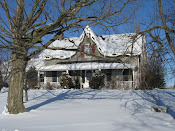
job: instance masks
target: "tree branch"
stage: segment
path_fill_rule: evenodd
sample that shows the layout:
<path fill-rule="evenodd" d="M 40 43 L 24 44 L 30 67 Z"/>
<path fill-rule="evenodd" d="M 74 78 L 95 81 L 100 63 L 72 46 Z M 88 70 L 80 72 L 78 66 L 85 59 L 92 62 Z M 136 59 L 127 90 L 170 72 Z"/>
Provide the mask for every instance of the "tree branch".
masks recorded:
<path fill-rule="evenodd" d="M 24 19 L 24 0 L 16 0 L 17 2 L 16 10 L 16 14 L 15 18 L 16 20 L 14 24 L 16 25 L 16 27 L 20 28 L 22 24 L 22 22 Z"/>
<path fill-rule="evenodd" d="M 58 38 L 58 35 L 55 35 L 54 37 L 45 44 L 39 48 L 28 55 L 28 59 L 30 59 L 34 56 L 39 53 L 44 49 L 46 48 L 53 42 Z"/>
<path fill-rule="evenodd" d="M 4 2 L 3 6 L 4 10 L 5 10 L 8 21 L 11 31 L 13 31 L 13 26 L 11 22 L 11 17 L 8 9 L 6 0 L 3 0 L 3 4 Z M 2 4 L 2 3 L 1 2 L 1 4 Z"/>
<path fill-rule="evenodd" d="M 11 36 L 11 33 L 9 32 L 4 28 L 0 25 L 0 30 L 6 34 L 10 36 Z"/>
<path fill-rule="evenodd" d="M 38 12 L 37 10 L 36 14 L 35 11 L 37 7 L 38 3 L 37 2 L 39 1 L 37 1 L 32 10 L 29 16 L 27 21 L 26 22 L 22 27 L 22 30 L 26 31 L 26 29 L 33 25 L 33 24 L 38 18 L 42 13 L 44 9 L 45 5 L 47 1 L 48 0 L 43 0 L 39 7 Z M 33 14 L 35 13 L 35 15 Z"/>
<path fill-rule="evenodd" d="M 161 0 L 158 0 L 159 10 L 161 17 L 162 22 L 165 27 L 168 28 L 167 24 L 166 23 L 165 17 L 163 11 L 162 5 L 161 4 Z M 175 47 L 172 40 L 171 39 L 169 34 L 167 30 L 165 30 L 166 37 L 169 44 L 172 50 L 172 51 L 174 54 L 175 56 Z"/>

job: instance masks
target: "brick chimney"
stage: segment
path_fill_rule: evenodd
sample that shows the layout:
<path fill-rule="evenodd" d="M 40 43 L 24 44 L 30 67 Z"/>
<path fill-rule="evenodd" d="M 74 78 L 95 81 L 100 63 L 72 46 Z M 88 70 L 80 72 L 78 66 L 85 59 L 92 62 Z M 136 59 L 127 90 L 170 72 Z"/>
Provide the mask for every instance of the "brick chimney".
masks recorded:
<path fill-rule="evenodd" d="M 141 26 L 137 25 L 136 34 L 140 32 L 140 27 Z"/>
<path fill-rule="evenodd" d="M 59 40 L 63 40 L 64 38 L 64 36 L 63 31 L 59 36 Z"/>

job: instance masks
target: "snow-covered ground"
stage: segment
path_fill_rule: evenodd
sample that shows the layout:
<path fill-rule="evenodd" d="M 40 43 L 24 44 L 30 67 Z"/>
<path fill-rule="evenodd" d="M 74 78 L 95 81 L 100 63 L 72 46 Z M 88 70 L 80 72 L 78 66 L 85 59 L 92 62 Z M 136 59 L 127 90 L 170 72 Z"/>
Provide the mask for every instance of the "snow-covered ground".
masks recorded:
<path fill-rule="evenodd" d="M 175 90 L 154 90 L 153 92 L 156 96 L 160 98 L 159 104 L 170 108 L 168 113 L 155 112 L 151 111 L 151 106 L 155 104 L 155 101 L 150 96 L 150 92 L 146 92 L 135 90 L 62 90 L 29 90 L 28 94 L 29 96 L 29 101 L 25 102 L 25 106 L 29 111 L 29 112 L 16 115 L 11 115 L 4 112 L 4 108 L 6 104 L 7 96 L 8 92 L 4 88 L 0 94 L 0 131 L 141 131 L 175 131 L 175 120 L 172 118 L 175 118 Z"/>

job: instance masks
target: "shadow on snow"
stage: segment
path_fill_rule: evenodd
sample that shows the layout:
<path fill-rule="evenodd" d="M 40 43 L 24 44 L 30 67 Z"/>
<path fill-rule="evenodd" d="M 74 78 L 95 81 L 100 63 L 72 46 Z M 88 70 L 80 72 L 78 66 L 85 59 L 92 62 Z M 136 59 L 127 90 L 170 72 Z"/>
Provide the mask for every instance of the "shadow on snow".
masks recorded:
<path fill-rule="evenodd" d="M 152 103 L 150 104 L 155 105 L 156 103 L 156 101 L 152 99 L 151 94 L 149 91 L 143 92 L 145 91 L 127 90 L 121 90 L 117 92 L 116 90 L 63 90 L 63 91 L 59 93 L 55 93 L 55 91 L 53 90 L 46 90 L 48 91 L 44 91 L 42 94 L 31 99 L 28 101 L 31 101 L 35 99 L 40 99 L 45 98 L 43 102 L 39 103 L 27 108 L 28 111 L 33 110 L 41 107 L 45 105 L 49 104 L 53 102 L 69 99 L 71 100 L 76 99 L 86 99 L 90 100 L 105 99 L 117 100 L 124 101 L 124 102 L 125 103 L 121 102 L 123 104 L 119 106 L 129 109 L 131 113 L 131 115 L 135 115 L 136 114 L 144 111 L 144 109 L 148 109 L 151 110 L 151 106 L 150 108 L 146 103 L 147 102 Z M 168 112 L 175 120 L 175 113 L 171 106 L 174 105 L 175 105 L 175 101 L 172 101 L 175 99 L 175 95 L 170 92 L 166 91 L 157 90 L 152 92 L 159 95 L 159 94 L 167 96 L 167 94 L 169 98 L 169 102 L 165 102 L 168 101 L 163 97 L 159 98 L 158 96 L 157 102 L 158 102 L 160 106 L 165 106 L 169 108 Z M 143 100 L 145 101 L 145 103 L 144 105 L 142 101 L 141 103 L 139 102 Z M 168 105 L 170 101 L 174 103 L 170 105 Z M 134 95 L 134 97 L 131 96 Z M 52 96 L 51 98 L 49 97 Z"/>

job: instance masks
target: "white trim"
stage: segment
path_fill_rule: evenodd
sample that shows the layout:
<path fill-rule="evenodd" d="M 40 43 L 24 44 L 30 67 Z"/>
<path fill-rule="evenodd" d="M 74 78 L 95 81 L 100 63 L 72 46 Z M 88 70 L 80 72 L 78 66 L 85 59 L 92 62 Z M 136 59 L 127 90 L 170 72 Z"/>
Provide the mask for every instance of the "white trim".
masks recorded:
<path fill-rule="evenodd" d="M 92 70 L 107 69 L 134 69 L 135 67 L 134 65 L 121 63 L 102 63 L 90 62 L 92 63 L 88 62 L 90 63 L 81 63 L 65 64 L 61 64 L 46 66 L 41 67 L 39 70 L 42 71 L 59 71 L 74 70 Z"/>
<path fill-rule="evenodd" d="M 37 78 L 38 76 L 37 80 L 38 78 L 38 87 L 40 87 L 40 71 L 38 71 Z"/>

